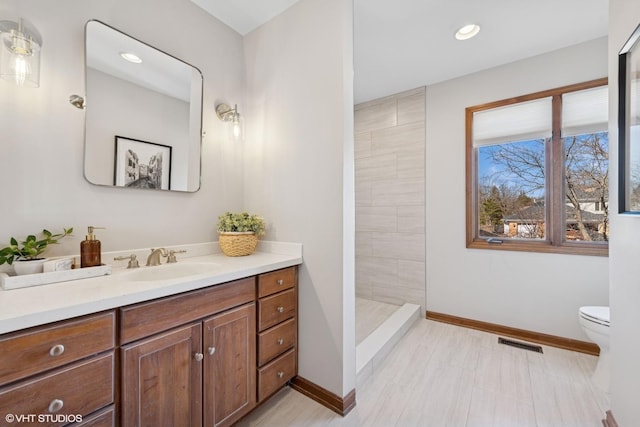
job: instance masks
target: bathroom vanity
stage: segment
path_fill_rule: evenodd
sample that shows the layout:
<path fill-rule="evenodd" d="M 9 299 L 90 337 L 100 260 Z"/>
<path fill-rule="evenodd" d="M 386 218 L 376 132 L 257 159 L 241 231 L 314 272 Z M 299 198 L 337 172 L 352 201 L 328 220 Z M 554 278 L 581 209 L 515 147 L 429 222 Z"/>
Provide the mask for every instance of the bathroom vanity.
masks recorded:
<path fill-rule="evenodd" d="M 52 425 L 78 424 L 84 426 L 231 425 L 273 394 L 297 374 L 297 267 L 302 261 L 301 256 L 266 253 L 257 253 L 248 257 L 228 258 L 218 254 L 193 259 L 204 265 L 211 263 L 211 273 L 201 266 L 196 276 L 149 281 L 145 275 L 124 272 L 110 276 L 34 288 L 0 292 L 0 309 L 25 301 L 32 295 L 50 296 L 49 310 L 14 307 L 13 318 L 2 311 L 0 345 L 0 424 L 12 416 L 23 424 Z M 14 322 L 33 323 L 38 319 L 58 316 L 58 320 L 24 329 L 5 330 Z M 83 313 L 66 317 L 61 310 L 64 298 L 54 297 L 57 286 L 58 293 L 79 293 L 67 299 L 68 312 Z M 126 284 L 128 275 L 146 279 Z M 34 306 L 47 305 L 41 299 Z"/>

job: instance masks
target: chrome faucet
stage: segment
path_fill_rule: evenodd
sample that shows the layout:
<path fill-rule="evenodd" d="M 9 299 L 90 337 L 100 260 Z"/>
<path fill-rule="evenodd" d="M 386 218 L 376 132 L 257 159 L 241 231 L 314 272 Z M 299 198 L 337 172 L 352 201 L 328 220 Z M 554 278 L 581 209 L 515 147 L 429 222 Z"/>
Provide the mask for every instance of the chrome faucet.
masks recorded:
<path fill-rule="evenodd" d="M 147 259 L 146 266 L 156 266 L 161 264 L 161 261 L 160 256 L 166 257 L 168 256 L 167 251 L 165 248 L 160 248 L 154 249 L 152 248 L 150 254 Z"/>

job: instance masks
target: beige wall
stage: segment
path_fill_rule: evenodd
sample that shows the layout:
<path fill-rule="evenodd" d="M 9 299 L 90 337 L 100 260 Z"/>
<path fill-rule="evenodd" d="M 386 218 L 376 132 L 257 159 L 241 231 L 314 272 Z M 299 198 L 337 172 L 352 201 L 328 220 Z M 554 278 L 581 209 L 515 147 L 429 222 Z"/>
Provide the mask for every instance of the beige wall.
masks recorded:
<path fill-rule="evenodd" d="M 400 304 L 408 302 L 425 307 L 425 87 L 357 105 L 355 109 L 356 243 L 356 296 L 378 301 Z"/>
<path fill-rule="evenodd" d="M 427 310 L 564 337 L 588 341 L 578 322 L 578 307 L 585 305 L 608 305 L 608 258 L 602 257 L 470 249 L 465 248 L 465 108 L 471 106 L 607 76 L 607 38 L 601 38 L 584 43 L 533 57 L 427 87 L 426 132 L 427 136 L 426 157 Z"/>
<path fill-rule="evenodd" d="M 1 198 L 0 248 L 13 236 L 20 238 L 43 229 L 60 230 L 64 227 L 75 227 L 74 236 L 63 240 L 46 252 L 50 256 L 76 254 L 90 224 L 107 228 L 98 234 L 104 251 L 111 251 L 212 241 L 217 239 L 215 229 L 216 217 L 226 210 L 243 209 L 243 175 L 242 146 L 225 133 L 227 126 L 216 117 L 215 104 L 220 101 L 238 104 L 241 112 L 244 106 L 244 69 L 242 37 L 189 1 L 161 0 L 107 0 L 103 1 L 61 0 L 53 2 L 40 0 L 1 0 L 2 19 L 16 19 L 19 15 L 33 23 L 43 36 L 40 88 L 20 88 L 0 79 L 0 170 L 5 178 Z M 161 192 L 95 186 L 86 181 L 83 174 L 85 112 L 70 105 L 68 99 L 71 94 L 85 95 L 84 26 L 89 19 L 98 19 L 199 68 L 204 75 L 203 98 L 203 128 L 207 132 L 202 142 L 202 187 L 197 193 Z M 181 28 L 179 38 L 176 32 L 165 29 Z"/>
<path fill-rule="evenodd" d="M 352 242 L 354 233 L 349 214 L 353 209 L 353 87 L 352 44 L 352 0 L 302 0 L 246 36 L 244 42 L 248 107 L 246 111 L 247 134 L 244 142 L 245 176 L 245 208 L 263 215 L 270 223 L 267 237 L 274 240 L 299 242 L 303 244 L 304 260 L 299 276 L 299 375 L 342 397 L 355 388 L 355 322 Z"/>

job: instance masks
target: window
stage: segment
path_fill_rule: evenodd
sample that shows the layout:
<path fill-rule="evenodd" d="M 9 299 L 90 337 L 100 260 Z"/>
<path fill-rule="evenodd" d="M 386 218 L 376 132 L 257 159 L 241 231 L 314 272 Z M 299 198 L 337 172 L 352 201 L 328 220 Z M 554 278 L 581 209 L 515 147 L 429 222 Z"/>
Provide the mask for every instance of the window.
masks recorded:
<path fill-rule="evenodd" d="M 609 230 L 608 209 L 608 97 L 607 78 L 468 108 L 466 114 L 467 214 L 467 247 L 478 248 L 597 255 L 607 255 Z"/>

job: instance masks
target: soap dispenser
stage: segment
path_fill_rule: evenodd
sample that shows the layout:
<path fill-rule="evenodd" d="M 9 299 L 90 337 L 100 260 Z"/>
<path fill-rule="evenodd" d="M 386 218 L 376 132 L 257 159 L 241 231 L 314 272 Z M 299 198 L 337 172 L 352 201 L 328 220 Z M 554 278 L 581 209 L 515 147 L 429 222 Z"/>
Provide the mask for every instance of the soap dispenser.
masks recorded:
<path fill-rule="evenodd" d="M 88 233 L 85 240 L 81 242 L 80 247 L 81 268 L 99 266 L 101 265 L 101 242 L 97 240 L 94 234 L 94 229 L 105 229 L 103 227 L 88 226 Z"/>

